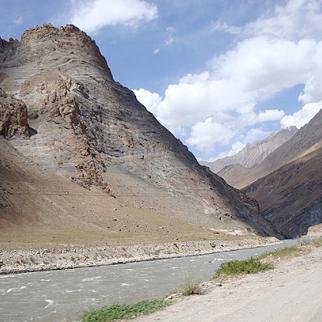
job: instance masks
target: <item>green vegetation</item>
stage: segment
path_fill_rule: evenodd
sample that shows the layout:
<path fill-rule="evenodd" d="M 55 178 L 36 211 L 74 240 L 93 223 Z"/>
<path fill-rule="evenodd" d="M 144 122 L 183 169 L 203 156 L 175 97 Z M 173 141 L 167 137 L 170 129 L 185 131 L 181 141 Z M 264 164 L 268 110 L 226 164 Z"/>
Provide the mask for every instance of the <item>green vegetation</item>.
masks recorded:
<path fill-rule="evenodd" d="M 277 259 L 280 258 L 287 258 L 299 256 L 304 254 L 308 251 L 306 249 L 301 246 L 293 246 L 291 247 L 285 248 L 273 251 L 269 253 L 264 254 L 257 257 L 258 260 L 261 260 L 267 258 Z"/>
<path fill-rule="evenodd" d="M 200 295 L 203 294 L 203 290 L 200 282 L 196 281 L 188 281 L 179 287 L 179 293 L 184 296 L 196 295 Z"/>
<path fill-rule="evenodd" d="M 164 299 L 156 299 L 152 300 L 142 301 L 135 304 L 127 305 L 123 305 L 119 304 L 110 306 L 106 306 L 102 308 L 85 313 L 81 320 L 83 322 L 103 322 L 116 321 L 124 319 L 132 319 L 142 315 L 145 315 L 153 313 L 168 306 L 171 302 Z"/>
<path fill-rule="evenodd" d="M 273 265 L 260 262 L 259 259 L 255 258 L 250 258 L 252 259 L 244 260 L 236 260 L 224 263 L 220 266 L 215 275 L 215 278 L 220 277 L 229 276 L 233 276 L 247 274 L 252 274 L 273 269 Z"/>
<path fill-rule="evenodd" d="M 222 264 L 219 268 L 214 277 L 215 278 L 227 276 L 231 276 L 257 273 L 263 271 L 269 270 L 274 268 L 273 264 L 269 262 L 271 259 L 274 263 L 274 260 L 295 257 L 303 255 L 310 251 L 312 247 L 322 247 L 322 238 L 318 238 L 308 242 L 305 242 L 301 245 L 284 248 L 267 253 L 248 260 L 239 260 L 227 262 Z"/>

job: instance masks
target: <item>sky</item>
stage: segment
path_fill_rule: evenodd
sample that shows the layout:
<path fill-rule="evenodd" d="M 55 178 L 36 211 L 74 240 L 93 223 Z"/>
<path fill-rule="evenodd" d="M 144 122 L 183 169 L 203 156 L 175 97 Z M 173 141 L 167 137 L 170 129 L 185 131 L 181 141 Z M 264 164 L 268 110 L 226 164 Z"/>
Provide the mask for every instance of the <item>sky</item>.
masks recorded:
<path fill-rule="evenodd" d="M 58 0 L 0 0 L 0 37 L 7 39 L 11 37 L 19 39 L 24 30 L 45 23 L 51 23 L 57 26 L 73 23 L 94 38 L 111 69 L 116 80 L 133 90 L 137 97 L 155 117 L 186 145 L 199 160 L 211 160 L 236 153 L 247 144 L 264 138 L 274 131 L 291 126 L 301 127 L 311 119 L 322 107 L 322 0 L 291 0 L 287 1 L 257 0 Z"/>

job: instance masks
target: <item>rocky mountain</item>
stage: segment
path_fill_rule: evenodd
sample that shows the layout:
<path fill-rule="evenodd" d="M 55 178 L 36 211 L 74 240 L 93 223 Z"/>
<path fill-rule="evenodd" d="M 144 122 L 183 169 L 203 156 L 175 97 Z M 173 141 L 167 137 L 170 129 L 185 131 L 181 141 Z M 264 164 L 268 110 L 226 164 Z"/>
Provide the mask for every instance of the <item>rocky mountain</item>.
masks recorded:
<path fill-rule="evenodd" d="M 103 227 L 109 233 L 112 207 L 117 208 L 116 204 L 123 208 L 123 215 L 114 213 L 116 221 L 126 218 L 134 226 L 135 213 L 140 213 L 140 220 L 148 217 L 146 225 L 158 222 L 156 214 L 177 220 L 187 225 L 204 226 L 223 230 L 240 229 L 246 232 L 254 228 L 262 234 L 272 233 L 270 225 L 258 215 L 258 203 L 238 190 L 231 187 L 219 177 L 200 165 L 186 147 L 159 123 L 137 100 L 133 92 L 115 81 L 105 59 L 92 39 L 72 24 L 57 29 L 49 24 L 26 31 L 20 39 L 0 42 L 1 132 L 8 140 L 4 149 L 9 149 L 14 160 L 18 155 L 37 171 L 50 178 L 46 187 L 44 178 L 41 184 L 21 184 L 29 197 L 36 189 L 37 200 L 29 199 L 30 207 L 22 207 L 19 185 L 11 191 L 8 187 L 1 190 L 10 202 L 0 208 L 1 223 L 7 227 L 15 226 L 19 222 L 35 227 L 38 222 L 46 222 L 47 228 L 55 224 L 56 217 L 64 217 L 64 226 L 78 227 Z M 79 195 L 83 201 L 89 199 L 99 203 L 91 210 L 85 205 L 79 215 L 76 210 L 80 210 Z M 10 176 L 10 167 L 3 166 L 0 175 L 8 177 L 7 186 L 17 175 Z M 42 212 L 33 217 L 31 211 L 37 208 L 37 201 L 42 205 Z M 33 182 L 38 175 L 28 174 L 28 167 L 23 166 L 23 172 Z M 0 159 L 6 164 L 12 163 L 2 153 Z M 20 173 L 20 166 L 11 168 L 13 173 Z M 66 201 L 59 204 L 62 195 Z M 8 99 L 15 103 L 8 105 Z M 32 217 L 31 222 L 26 219 Z"/>
<path fill-rule="evenodd" d="M 256 181 L 246 188 L 245 192 L 259 201 L 261 214 L 264 218 L 272 223 L 281 235 L 290 238 L 294 238 L 307 233 L 309 227 L 322 223 L 322 173 L 321 169 L 322 151 L 322 147 L 282 167 L 270 174 Z"/>
<path fill-rule="evenodd" d="M 178 240 L 196 240 L 211 239 L 215 236 L 211 231 L 204 228 L 168 214 L 165 207 L 158 208 L 140 204 L 133 206 L 133 197 L 125 196 L 115 198 L 98 188 L 87 189 L 65 177 L 40 168 L 12 147 L 11 142 L 0 137 L 0 226 L 1 230 L 0 239 L 1 249 L 31 245 L 35 247 L 50 247 L 63 244 L 86 245 L 94 245 L 98 243 L 119 244 L 128 244 L 144 242 L 162 242 Z"/>
<path fill-rule="evenodd" d="M 240 150 L 237 154 L 219 159 L 212 162 L 204 162 L 203 164 L 208 166 L 213 172 L 218 173 L 223 169 L 228 166 L 233 165 L 240 165 L 246 168 L 250 168 L 255 166 L 262 162 L 266 157 L 280 146 L 291 138 L 297 131 L 296 127 L 289 127 L 291 128 L 284 129 L 272 134 L 263 140 L 251 144 L 247 144 L 242 150 Z M 229 168 L 220 174 L 227 173 Z M 225 176 L 221 176 L 225 178 Z"/>
<path fill-rule="evenodd" d="M 233 164 L 225 167 L 220 171 L 218 173 L 219 176 L 223 178 L 227 182 L 233 186 L 241 186 L 242 188 L 242 184 L 240 184 L 240 182 L 243 178 L 247 178 L 251 170 L 251 168 L 247 168 L 239 164 Z"/>
<path fill-rule="evenodd" d="M 264 162 L 257 168 L 263 173 L 268 172 L 267 175 L 250 184 L 245 190 L 247 194 L 256 198 L 259 202 L 261 215 L 273 224 L 280 233 L 287 237 L 293 237 L 305 234 L 310 226 L 318 224 L 322 222 L 322 173 L 321 168 L 322 146 L 322 109 L 311 121 L 297 132 L 292 138 L 264 160 Z"/>
<path fill-rule="evenodd" d="M 309 123 L 304 126 L 290 139 L 270 154 L 258 165 L 246 171 L 240 173 L 239 177 L 232 177 L 234 175 L 226 174 L 226 181 L 236 187 L 241 188 L 245 187 L 258 179 L 263 177 L 294 160 L 299 158 L 322 147 L 322 109 Z"/>

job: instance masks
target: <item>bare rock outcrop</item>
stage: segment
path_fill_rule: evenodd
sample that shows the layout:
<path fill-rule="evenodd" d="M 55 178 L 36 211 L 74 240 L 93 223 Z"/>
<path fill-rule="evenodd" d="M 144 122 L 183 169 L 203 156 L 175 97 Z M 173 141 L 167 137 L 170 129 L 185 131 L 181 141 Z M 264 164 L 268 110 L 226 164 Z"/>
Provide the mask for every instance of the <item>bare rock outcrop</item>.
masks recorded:
<path fill-rule="evenodd" d="M 7 94 L 0 88 L 0 135 L 2 135 L 6 138 L 11 138 L 16 135 L 20 135 L 29 136 L 28 114 L 26 105 L 20 100 L 16 99 L 12 96 Z"/>
<path fill-rule="evenodd" d="M 241 228 L 246 231 L 255 229 L 263 234 L 273 234 L 270 224 L 258 216 L 258 204 L 241 192 L 231 187 L 223 180 L 206 168 L 201 166 L 187 148 L 156 120 L 136 98 L 133 92 L 115 81 L 105 59 L 92 39 L 76 27 L 71 25 L 59 28 L 47 25 L 25 31 L 20 41 L 3 42 L 0 46 L 0 84 L 7 92 L 24 101 L 31 117 L 29 123 L 36 133 L 27 140 L 19 137 L 10 142 L 20 153 L 47 171 L 69 178 L 90 189 L 94 186 L 103 188 L 121 200 L 126 200 L 126 207 L 153 209 L 195 224 L 226 229 Z"/>

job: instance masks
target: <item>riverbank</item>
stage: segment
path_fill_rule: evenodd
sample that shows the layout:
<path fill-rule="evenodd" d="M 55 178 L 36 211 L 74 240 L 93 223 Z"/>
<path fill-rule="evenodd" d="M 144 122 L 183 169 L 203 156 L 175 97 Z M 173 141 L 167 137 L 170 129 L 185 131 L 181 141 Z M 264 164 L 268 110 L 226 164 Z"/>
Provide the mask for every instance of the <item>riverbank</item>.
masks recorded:
<path fill-rule="evenodd" d="M 251 248 L 274 244 L 279 242 L 274 238 L 261 238 L 252 236 L 240 238 L 238 237 L 232 238 L 223 238 L 214 240 L 192 241 L 165 243 L 144 243 L 132 245 L 104 245 L 88 247 L 70 245 L 48 248 L 14 249 L 4 250 L 0 250 L 0 274 L 17 273 L 50 270 L 56 270 L 105 265 L 152 260 L 188 256 L 192 256 L 246 248 Z"/>
<path fill-rule="evenodd" d="M 283 321 L 316 322 L 321 321 L 322 307 L 322 296 L 320 291 L 322 286 L 322 268 L 321 264 L 322 258 L 322 246 L 316 248 L 312 247 L 311 251 L 296 257 L 288 257 L 287 260 L 275 259 L 275 270 L 252 275 L 231 278 L 221 283 L 209 283 L 206 294 L 187 297 L 183 298 L 163 311 L 134 320 L 140 322 L 151 322 L 155 321 L 162 322 L 174 321 L 179 322 L 192 322 L 196 321 L 211 322 L 259 321 L 257 322 Z"/>

